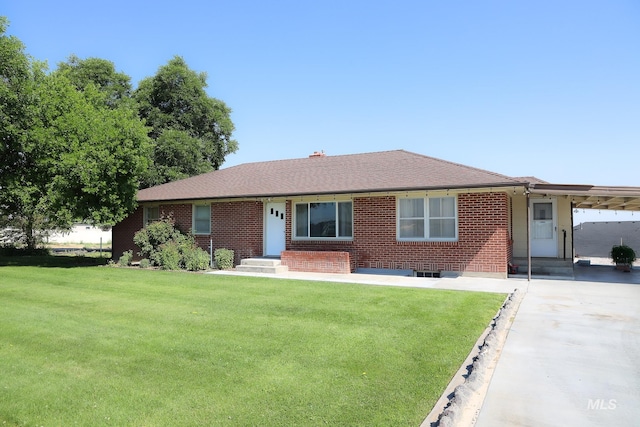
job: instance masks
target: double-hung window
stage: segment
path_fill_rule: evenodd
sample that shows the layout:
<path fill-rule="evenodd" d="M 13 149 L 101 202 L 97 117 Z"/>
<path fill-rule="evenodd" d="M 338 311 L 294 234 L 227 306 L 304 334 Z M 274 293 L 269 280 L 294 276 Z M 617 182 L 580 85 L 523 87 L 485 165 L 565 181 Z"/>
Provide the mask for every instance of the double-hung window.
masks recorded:
<path fill-rule="evenodd" d="M 398 240 L 403 240 L 414 241 L 419 240 L 452 241 L 457 239 L 457 206 L 456 197 L 445 197 L 411 198 L 399 198 L 397 211 L 398 215 L 397 234 Z"/>
<path fill-rule="evenodd" d="M 194 234 L 211 234 L 211 212 L 210 205 L 193 205 L 193 225 L 192 229 Z"/>
<path fill-rule="evenodd" d="M 345 202 L 331 202 L 295 203 L 294 219 L 295 221 L 294 232 L 294 238 L 301 239 L 351 239 L 353 236 L 353 216 L 352 201 Z"/>
<path fill-rule="evenodd" d="M 144 210 L 144 225 L 145 227 L 153 222 L 158 221 L 160 218 L 160 211 L 158 206 L 154 206 L 156 207 L 145 207 Z"/>

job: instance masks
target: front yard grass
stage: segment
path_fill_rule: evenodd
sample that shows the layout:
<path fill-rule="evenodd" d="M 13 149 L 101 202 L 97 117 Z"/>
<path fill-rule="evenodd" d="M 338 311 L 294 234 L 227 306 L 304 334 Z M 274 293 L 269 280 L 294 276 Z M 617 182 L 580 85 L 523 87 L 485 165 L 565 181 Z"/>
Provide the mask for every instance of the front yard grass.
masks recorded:
<path fill-rule="evenodd" d="M 0 425 L 134 425 L 138 426 L 193 425 L 239 426 L 352 425 L 416 426 L 421 423 L 504 300 L 503 294 L 460 292 L 125 269 L 101 266 L 79 267 L 15 266 L 5 260 L 0 270 Z"/>

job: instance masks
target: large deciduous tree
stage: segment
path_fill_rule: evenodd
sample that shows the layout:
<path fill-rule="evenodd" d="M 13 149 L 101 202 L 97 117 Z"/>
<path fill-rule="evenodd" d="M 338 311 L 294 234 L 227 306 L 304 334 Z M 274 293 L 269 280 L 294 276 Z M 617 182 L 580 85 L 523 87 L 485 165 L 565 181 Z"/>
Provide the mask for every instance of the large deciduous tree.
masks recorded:
<path fill-rule="evenodd" d="M 130 100 L 132 91 L 131 80 L 129 76 L 121 72 L 117 72 L 114 63 L 105 59 L 95 58 L 80 59 L 75 55 L 71 55 L 66 62 L 59 63 L 56 72 L 65 74 L 74 85 L 80 90 L 84 90 L 88 85 L 92 84 L 105 94 L 107 105 L 114 107 L 118 106 L 122 102 Z"/>
<path fill-rule="evenodd" d="M 33 93 L 33 82 L 35 74 L 40 70 L 36 69 L 40 64 L 34 64 L 24 52 L 24 46 L 21 41 L 14 37 L 5 35 L 8 25 L 8 20 L 0 15 L 0 160 L 0 195 L 6 186 L 5 180 L 16 172 L 23 164 L 25 159 L 21 156 L 19 148 L 23 137 L 23 130 L 28 128 L 29 122 L 30 101 Z"/>
<path fill-rule="evenodd" d="M 7 20 L 0 17 L 0 145 L 2 160 L 0 167 L 0 230 L 8 226 L 22 229 L 28 247 L 36 247 L 38 231 L 69 228 L 74 221 L 82 220 L 97 224 L 113 224 L 123 219 L 134 209 L 141 175 L 147 170 L 150 151 L 148 131 L 132 106 L 126 103 L 117 106 L 109 103 L 110 95 L 94 83 L 87 83 L 80 91 L 65 72 L 47 74 L 43 65 L 32 60 L 24 52 L 24 45 L 14 37 L 6 36 Z"/>
<path fill-rule="evenodd" d="M 202 173 L 219 168 L 228 154 L 234 153 L 237 149 L 237 143 L 232 137 L 234 126 L 230 117 L 230 110 L 222 101 L 208 96 L 205 90 L 207 77 L 205 73 L 197 73 L 189 69 L 184 60 L 176 56 L 158 70 L 155 76 L 144 79 L 134 93 L 134 97 L 138 103 L 139 114 L 151 128 L 150 136 L 155 142 L 152 167 L 143 186 L 152 186 Z"/>

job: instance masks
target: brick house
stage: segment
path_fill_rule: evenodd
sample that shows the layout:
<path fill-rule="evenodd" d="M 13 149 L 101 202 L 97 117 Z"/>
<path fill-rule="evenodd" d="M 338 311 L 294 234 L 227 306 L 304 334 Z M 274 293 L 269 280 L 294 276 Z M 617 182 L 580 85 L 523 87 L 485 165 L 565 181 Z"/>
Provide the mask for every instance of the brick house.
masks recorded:
<path fill-rule="evenodd" d="M 454 274 L 507 278 L 509 263 L 537 258 L 572 259 L 572 208 L 592 208 L 596 199 L 614 201 L 620 198 L 614 190 L 622 191 L 636 208 L 640 208 L 640 189 L 627 187 L 606 188 L 602 187 L 549 184 L 534 178 L 515 178 L 402 150 L 334 156 L 315 153 L 307 158 L 243 164 L 142 190 L 138 194 L 139 209 L 113 228 L 114 259 L 128 249 L 138 252 L 132 240 L 135 232 L 161 216 L 172 215 L 178 227 L 194 234 L 199 245 L 205 249 L 225 248 L 234 250 L 236 264 L 247 257 L 279 257 L 291 270 L 336 272 L 399 270 L 407 274 L 424 275 Z"/>

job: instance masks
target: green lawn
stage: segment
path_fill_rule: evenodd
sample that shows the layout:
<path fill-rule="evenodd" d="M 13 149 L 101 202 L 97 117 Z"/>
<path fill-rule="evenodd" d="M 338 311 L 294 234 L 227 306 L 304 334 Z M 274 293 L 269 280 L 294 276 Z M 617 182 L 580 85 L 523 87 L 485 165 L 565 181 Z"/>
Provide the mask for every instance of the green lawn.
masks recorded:
<path fill-rule="evenodd" d="M 315 425 L 419 426 L 503 301 L 505 295 L 283 280 L 127 269 L 99 266 L 51 267 L 61 262 L 39 262 L 40 266 L 27 266 L 5 259 L 0 265 L 0 425 L 86 426 L 105 425 L 163 426 L 170 425 L 270 426 Z"/>

